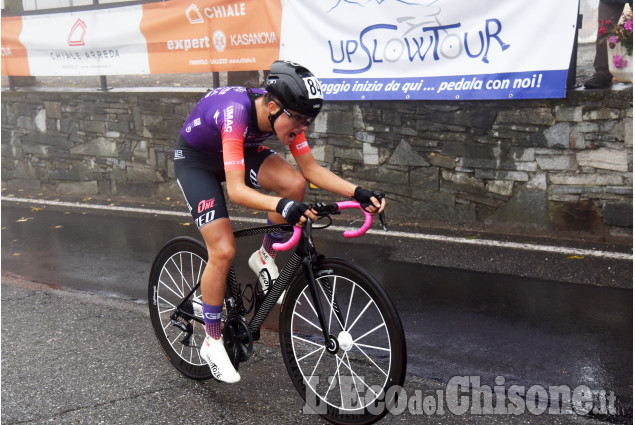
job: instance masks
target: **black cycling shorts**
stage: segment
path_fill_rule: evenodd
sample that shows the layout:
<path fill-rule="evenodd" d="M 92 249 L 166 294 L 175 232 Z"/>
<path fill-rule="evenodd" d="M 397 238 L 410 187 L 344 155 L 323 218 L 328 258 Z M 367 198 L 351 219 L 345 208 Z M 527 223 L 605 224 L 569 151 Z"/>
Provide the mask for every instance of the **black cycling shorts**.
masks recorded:
<path fill-rule="evenodd" d="M 216 219 L 229 217 L 223 190 L 221 183 L 226 180 L 223 162 L 222 151 L 217 155 L 202 152 L 191 147 L 183 137 L 179 134 L 174 157 L 174 170 L 177 182 L 182 191 L 188 207 L 196 224 L 199 229 Z M 259 169 L 265 159 L 276 152 L 267 147 L 260 145 L 245 145 L 244 149 L 245 169 L 245 184 L 253 189 L 259 189 L 258 176 Z"/>

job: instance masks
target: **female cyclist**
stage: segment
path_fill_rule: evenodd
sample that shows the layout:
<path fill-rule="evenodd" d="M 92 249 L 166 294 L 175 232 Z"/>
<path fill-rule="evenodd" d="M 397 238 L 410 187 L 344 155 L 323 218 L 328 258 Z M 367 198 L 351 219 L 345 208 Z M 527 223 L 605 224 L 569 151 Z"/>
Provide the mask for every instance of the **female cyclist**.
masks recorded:
<path fill-rule="evenodd" d="M 221 315 L 227 274 L 235 254 L 235 243 L 221 183 L 226 180 L 227 193 L 231 201 L 252 209 L 268 211 L 268 223 L 302 225 L 307 218 L 316 219 L 315 214 L 302 203 L 307 180 L 322 189 L 359 201 L 370 214 L 382 212 L 386 202 L 382 192 L 363 189 L 344 180 L 317 164 L 303 134 L 321 110 L 323 100 L 319 82 L 306 68 L 292 62 L 277 61 L 272 64 L 266 83 L 266 91 L 241 87 L 222 87 L 211 91 L 199 102 L 185 122 L 178 139 L 174 159 L 175 174 L 193 218 L 205 241 L 209 259 L 201 279 L 201 287 L 206 334 L 200 353 L 210 367 L 215 379 L 231 383 L 238 382 L 240 377 L 227 356 L 221 336 Z M 278 273 L 271 244 L 282 241 L 284 234 L 267 234 L 263 241 L 263 246 L 250 257 L 249 265 L 261 278 L 262 289 L 267 291 L 269 283 L 261 272 L 265 267 L 271 279 L 277 279 Z M 260 143 L 275 134 L 282 144 L 289 146 L 300 172 L 281 156 Z M 274 192 L 278 195 L 272 196 L 254 190 L 262 188 Z"/>

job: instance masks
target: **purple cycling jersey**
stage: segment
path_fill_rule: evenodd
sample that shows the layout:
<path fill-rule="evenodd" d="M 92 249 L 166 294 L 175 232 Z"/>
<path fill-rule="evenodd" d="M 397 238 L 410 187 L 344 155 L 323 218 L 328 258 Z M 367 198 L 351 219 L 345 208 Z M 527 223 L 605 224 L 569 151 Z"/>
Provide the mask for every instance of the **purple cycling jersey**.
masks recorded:
<path fill-rule="evenodd" d="M 275 133 L 259 130 L 254 105 L 255 98 L 259 95 L 263 95 L 266 91 L 258 89 L 250 89 L 252 96 L 245 87 L 222 87 L 209 92 L 196 106 L 181 129 L 181 134 L 190 146 L 198 150 L 211 154 L 222 154 L 225 171 L 244 170 L 244 145 L 260 144 Z M 303 132 L 296 136 L 295 140 L 290 146 L 291 153 L 295 157 L 311 152 Z"/>
<path fill-rule="evenodd" d="M 274 133 L 259 131 L 256 123 L 251 121 L 252 103 L 245 87 L 222 87 L 210 91 L 196 106 L 185 122 L 181 132 L 188 144 L 198 150 L 213 154 L 217 154 L 223 151 L 223 141 L 231 140 L 242 141 L 246 144 L 258 144 L 270 137 Z M 258 89 L 250 89 L 255 94 L 262 95 L 265 91 Z"/>

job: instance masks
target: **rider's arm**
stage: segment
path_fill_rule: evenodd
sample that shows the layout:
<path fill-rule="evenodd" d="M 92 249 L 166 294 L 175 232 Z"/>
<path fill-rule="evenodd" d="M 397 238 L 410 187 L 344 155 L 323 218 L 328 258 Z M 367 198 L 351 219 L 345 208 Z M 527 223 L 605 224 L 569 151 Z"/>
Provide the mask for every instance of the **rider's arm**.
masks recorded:
<path fill-rule="evenodd" d="M 230 199 L 234 202 L 252 209 L 274 212 L 280 213 L 287 222 L 291 224 L 302 224 L 306 219 L 305 215 L 313 219 L 316 218 L 311 210 L 307 212 L 307 206 L 299 202 L 290 199 L 265 195 L 249 187 L 245 183 L 244 144 L 244 140 L 230 136 L 228 137 L 223 137 L 222 143 L 223 147 L 223 157 L 226 180 L 227 191 Z"/>
<path fill-rule="evenodd" d="M 329 170 L 323 167 L 318 164 L 310 151 L 295 157 L 296 162 L 305 178 L 319 188 L 350 198 L 355 195 L 355 190 L 357 186 L 341 178 Z M 385 198 L 375 203 L 376 211 L 371 208 L 369 212 L 373 213 L 383 212 L 386 203 Z"/>
<path fill-rule="evenodd" d="M 349 198 L 353 196 L 356 187 L 357 186 L 341 178 L 329 170 L 319 165 L 316 161 L 312 153 L 310 151 L 294 158 L 303 175 L 307 180 L 320 188 L 330 192 L 339 194 L 345 197 Z"/>

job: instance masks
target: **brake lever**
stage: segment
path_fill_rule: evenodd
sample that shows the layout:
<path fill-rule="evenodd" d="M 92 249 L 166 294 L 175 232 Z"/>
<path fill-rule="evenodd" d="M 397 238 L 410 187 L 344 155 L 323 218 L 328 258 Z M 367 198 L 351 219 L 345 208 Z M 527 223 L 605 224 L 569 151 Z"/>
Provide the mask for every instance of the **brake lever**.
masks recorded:
<path fill-rule="evenodd" d="M 382 211 L 379 215 L 380 222 L 384 231 L 388 231 L 386 224 L 385 215 L 386 214 Z"/>
<path fill-rule="evenodd" d="M 339 211 L 338 207 L 335 203 L 329 204 L 323 203 L 325 202 L 321 202 L 311 207 L 317 211 L 317 215 L 324 216 L 332 215 L 337 214 L 341 214 L 341 211 Z"/>

